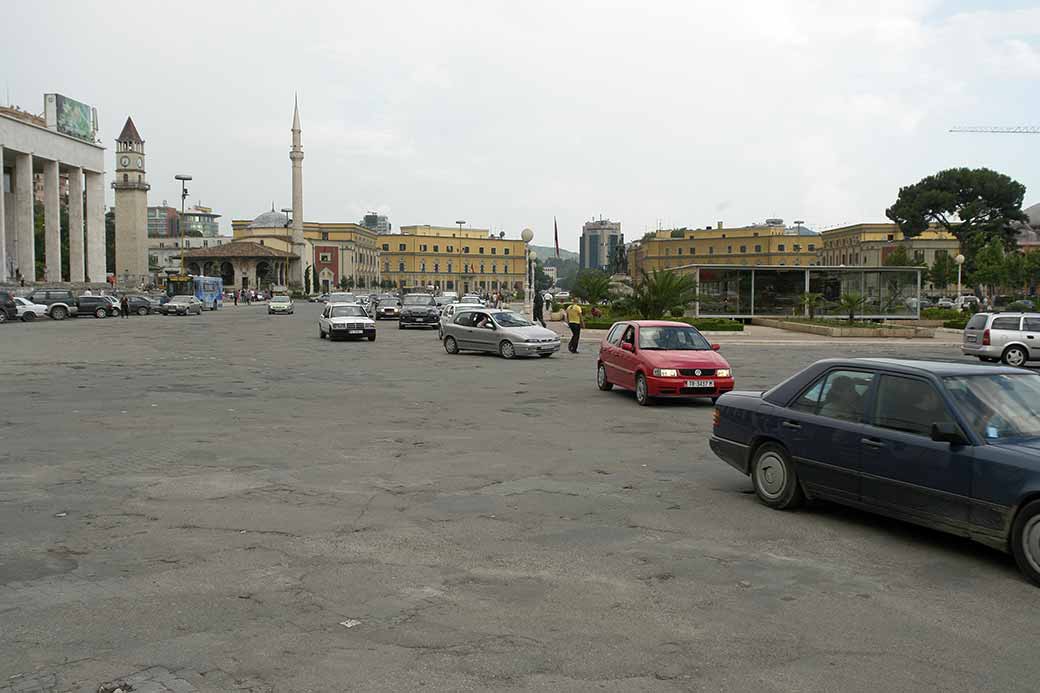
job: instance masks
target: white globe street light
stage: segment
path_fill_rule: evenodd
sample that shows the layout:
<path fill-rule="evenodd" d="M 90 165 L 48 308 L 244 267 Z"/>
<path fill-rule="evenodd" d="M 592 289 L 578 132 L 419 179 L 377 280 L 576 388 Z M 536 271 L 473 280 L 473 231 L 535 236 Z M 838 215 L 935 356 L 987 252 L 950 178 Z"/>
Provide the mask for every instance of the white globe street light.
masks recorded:
<path fill-rule="evenodd" d="M 532 252 L 529 247 L 534 235 L 533 231 L 529 228 L 524 228 L 521 232 L 521 239 L 525 245 L 524 259 L 526 263 L 525 270 L 524 313 L 533 319 L 532 282 L 530 281 L 531 273 L 531 261 L 529 255 Z"/>
<path fill-rule="evenodd" d="M 957 294 L 958 300 L 961 295 L 962 291 L 962 267 L 965 261 L 965 258 L 963 254 L 959 254 L 953 259 L 957 266 L 958 276 L 958 281 Z"/>

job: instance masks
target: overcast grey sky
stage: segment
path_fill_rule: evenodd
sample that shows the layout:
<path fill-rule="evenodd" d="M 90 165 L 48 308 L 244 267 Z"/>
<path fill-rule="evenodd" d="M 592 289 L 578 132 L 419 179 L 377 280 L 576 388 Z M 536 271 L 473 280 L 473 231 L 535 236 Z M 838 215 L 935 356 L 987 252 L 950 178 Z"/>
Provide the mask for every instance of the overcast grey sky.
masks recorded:
<path fill-rule="evenodd" d="M 469 223 L 515 234 L 530 225 L 540 244 L 551 244 L 553 214 L 559 218 L 562 246 L 575 249 L 582 222 L 599 215 L 621 220 L 628 240 L 658 226 L 742 225 L 776 215 L 817 227 L 880 220 L 901 186 L 950 166 L 989 166 L 1027 185 L 1027 203 L 1040 201 L 1040 135 L 950 135 L 953 124 L 1040 125 L 1040 3 L 903 0 L 716 2 L 364 2 L 46 2 L 5 4 L 0 96 L 28 109 L 42 112 L 43 92 L 60 92 L 98 108 L 102 137 L 109 148 L 129 113 L 146 141 L 151 204 L 179 199 L 174 173 L 192 173 L 191 197 L 231 218 L 251 218 L 272 205 L 290 205 L 289 131 L 294 91 L 299 93 L 303 129 L 306 219 L 356 222 L 367 209 L 387 213 L 393 225 Z"/>

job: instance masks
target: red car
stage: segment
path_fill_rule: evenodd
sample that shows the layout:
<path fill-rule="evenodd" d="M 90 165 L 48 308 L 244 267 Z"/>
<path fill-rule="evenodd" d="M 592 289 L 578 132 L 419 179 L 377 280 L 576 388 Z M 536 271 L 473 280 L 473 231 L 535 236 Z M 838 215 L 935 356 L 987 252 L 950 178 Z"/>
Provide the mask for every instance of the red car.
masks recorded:
<path fill-rule="evenodd" d="M 697 329 L 685 323 L 666 321 L 639 320 L 614 323 L 601 345 L 597 366 L 597 383 L 600 390 L 608 391 L 615 385 L 635 391 L 637 404 L 649 405 L 655 397 L 685 398 L 700 397 L 710 398 L 714 402 L 721 395 L 733 389 L 734 381 L 729 363 L 718 353 L 719 345 L 710 343 Z"/>

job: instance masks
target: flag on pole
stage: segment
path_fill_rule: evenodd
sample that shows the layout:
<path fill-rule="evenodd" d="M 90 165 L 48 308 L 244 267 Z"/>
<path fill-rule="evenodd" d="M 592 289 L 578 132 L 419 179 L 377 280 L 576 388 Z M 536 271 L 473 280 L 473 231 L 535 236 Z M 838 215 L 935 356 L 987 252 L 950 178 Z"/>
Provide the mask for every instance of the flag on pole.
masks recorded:
<path fill-rule="evenodd" d="M 558 229 L 556 217 L 554 215 L 554 232 L 555 250 L 555 254 L 556 258 L 560 258 L 560 251 L 558 233 Z"/>

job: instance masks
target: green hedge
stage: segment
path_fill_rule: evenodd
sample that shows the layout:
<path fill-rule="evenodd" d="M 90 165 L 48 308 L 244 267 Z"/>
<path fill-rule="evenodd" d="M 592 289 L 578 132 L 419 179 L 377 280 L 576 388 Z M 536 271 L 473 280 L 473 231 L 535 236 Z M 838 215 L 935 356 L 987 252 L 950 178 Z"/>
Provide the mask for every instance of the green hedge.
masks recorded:
<path fill-rule="evenodd" d="M 953 309 L 933 308 L 926 308 L 921 311 L 920 315 L 922 319 L 931 320 L 939 320 L 950 321 L 962 319 L 962 312 Z"/>
<path fill-rule="evenodd" d="M 743 331 L 744 325 L 738 321 L 724 318 L 671 318 L 675 322 L 684 322 L 702 331 Z M 615 322 L 625 319 L 636 319 L 633 318 L 602 319 L 586 318 L 586 329 L 609 329 Z"/>
<path fill-rule="evenodd" d="M 952 329 L 963 330 L 970 318 L 970 316 L 966 315 L 956 319 L 947 320 L 943 323 L 943 327 Z"/>

